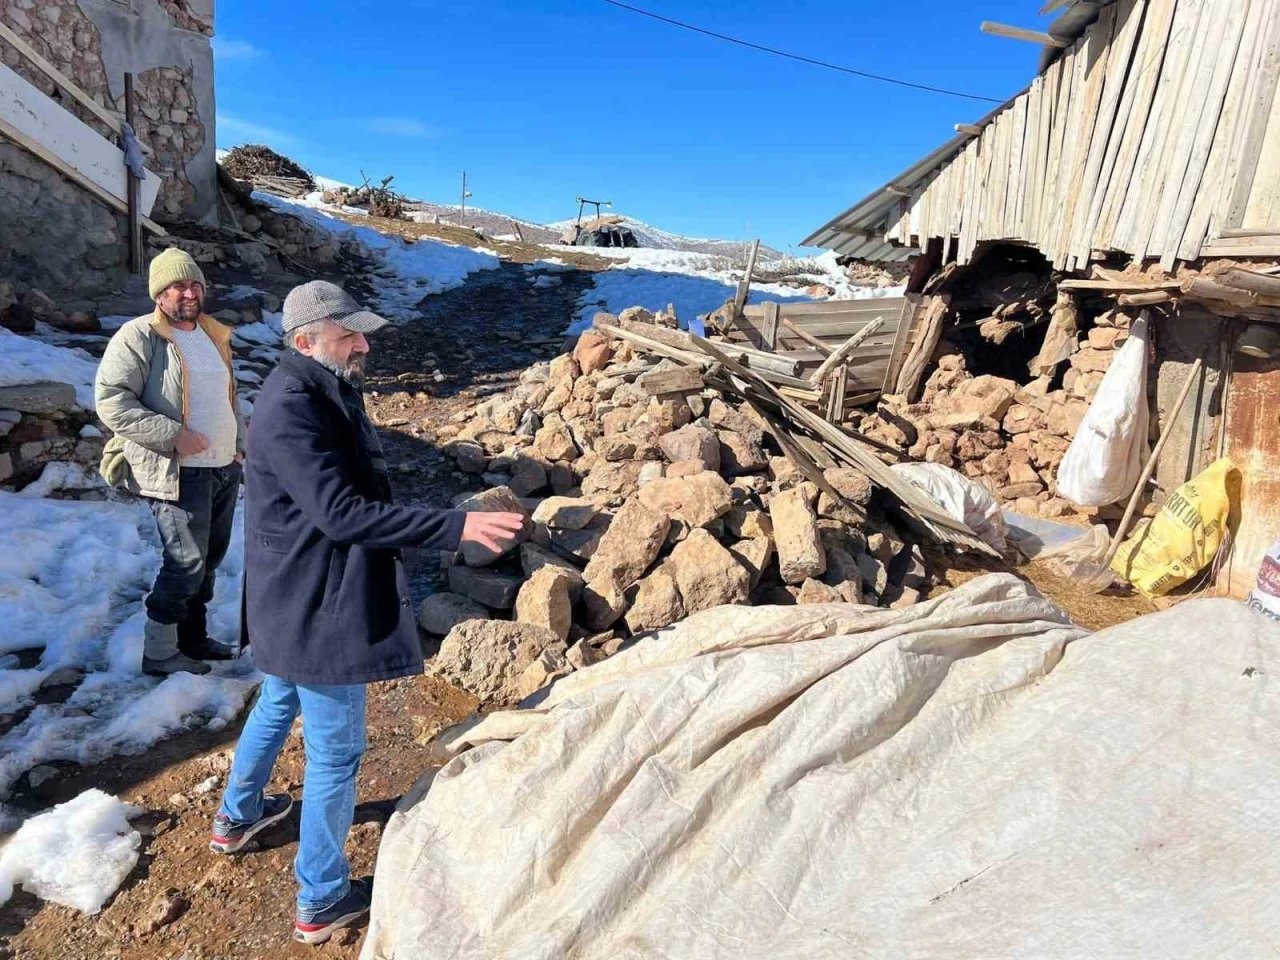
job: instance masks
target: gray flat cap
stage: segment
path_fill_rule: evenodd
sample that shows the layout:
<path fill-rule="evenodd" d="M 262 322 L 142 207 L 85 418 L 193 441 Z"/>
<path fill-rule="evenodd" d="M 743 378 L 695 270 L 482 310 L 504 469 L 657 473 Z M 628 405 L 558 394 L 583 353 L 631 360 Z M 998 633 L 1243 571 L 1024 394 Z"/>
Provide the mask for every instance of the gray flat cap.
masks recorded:
<path fill-rule="evenodd" d="M 348 330 L 363 333 L 371 333 L 388 324 L 387 320 L 362 308 L 358 302 L 337 285 L 326 281 L 314 280 L 298 286 L 291 290 L 284 301 L 282 327 L 287 332 L 312 322 L 328 319 Z"/>

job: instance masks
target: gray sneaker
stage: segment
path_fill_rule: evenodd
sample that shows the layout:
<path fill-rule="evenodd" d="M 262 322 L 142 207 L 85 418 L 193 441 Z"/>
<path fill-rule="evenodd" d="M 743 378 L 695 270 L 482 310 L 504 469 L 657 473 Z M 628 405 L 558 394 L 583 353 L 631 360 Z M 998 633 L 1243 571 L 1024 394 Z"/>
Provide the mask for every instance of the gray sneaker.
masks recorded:
<path fill-rule="evenodd" d="M 199 675 L 207 674 L 212 669 L 208 663 L 192 659 L 180 653 L 161 659 L 153 659 L 144 655 L 142 662 L 143 673 L 152 676 L 163 677 L 176 673 L 184 672 Z"/>

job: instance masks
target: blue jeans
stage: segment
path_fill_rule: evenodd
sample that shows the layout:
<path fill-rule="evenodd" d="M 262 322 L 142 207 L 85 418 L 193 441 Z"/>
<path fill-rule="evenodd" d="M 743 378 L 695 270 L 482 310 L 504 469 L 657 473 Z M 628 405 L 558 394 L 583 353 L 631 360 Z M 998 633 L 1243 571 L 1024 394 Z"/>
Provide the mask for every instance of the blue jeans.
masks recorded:
<path fill-rule="evenodd" d="M 349 864 L 343 848 L 354 816 L 357 771 L 365 746 L 365 717 L 366 689 L 364 685 L 298 685 L 268 674 L 260 688 L 259 697 L 242 731 L 236 750 L 220 812 L 237 823 L 252 823 L 263 815 L 263 793 L 296 716 L 301 712 L 306 760 L 299 844 L 295 864 L 299 910 L 323 910 L 344 897 L 349 887 Z"/>

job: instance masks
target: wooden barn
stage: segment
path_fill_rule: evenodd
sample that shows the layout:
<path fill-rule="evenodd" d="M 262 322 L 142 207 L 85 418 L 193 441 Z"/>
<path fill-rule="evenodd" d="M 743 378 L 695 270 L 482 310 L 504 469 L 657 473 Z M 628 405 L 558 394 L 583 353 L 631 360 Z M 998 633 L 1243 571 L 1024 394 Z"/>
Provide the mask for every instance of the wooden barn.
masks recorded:
<path fill-rule="evenodd" d="M 914 260 L 902 322 L 901 355 L 890 356 L 880 409 L 856 425 L 870 437 L 883 427 L 914 455 L 949 461 L 996 489 L 1007 503 L 1052 517 L 1065 514 L 1053 488 L 1054 452 L 1075 432 L 1113 351 L 1144 311 L 1155 343 L 1148 377 L 1152 440 L 1169 433 L 1149 491 L 1153 505 L 1221 455 L 1231 456 L 1241 473 L 1240 512 L 1232 550 L 1215 576 L 1218 589 L 1238 595 L 1250 588 L 1262 556 L 1280 528 L 1280 232 L 1280 0 L 1051 0 L 1047 9 L 1062 12 L 1046 33 L 984 23 L 983 31 L 1044 44 L 1041 69 L 1026 89 L 975 123 L 957 123 L 955 137 L 814 232 L 804 242 L 855 260 Z M 906 422 L 945 387 L 958 364 L 967 375 L 1017 381 L 1019 392 L 1000 425 L 1014 464 L 986 452 L 995 474 L 954 453 L 949 435 L 936 443 Z M 1018 436 L 1042 430 L 1043 442 Z M 1191 376 L 1186 402 L 1177 400 Z M 1105 507 L 1093 519 L 1112 519 Z"/>

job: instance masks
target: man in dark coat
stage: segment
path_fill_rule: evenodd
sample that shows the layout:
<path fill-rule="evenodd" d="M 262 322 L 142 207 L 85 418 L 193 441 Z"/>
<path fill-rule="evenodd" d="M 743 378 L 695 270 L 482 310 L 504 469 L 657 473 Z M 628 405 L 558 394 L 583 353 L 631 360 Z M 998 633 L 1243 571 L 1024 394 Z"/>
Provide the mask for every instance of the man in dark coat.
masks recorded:
<path fill-rule="evenodd" d="M 400 554 L 402 546 L 455 551 L 464 540 L 498 549 L 498 539 L 515 535 L 523 523 L 521 515 L 416 508 L 392 505 L 385 461 L 377 435 L 364 410 L 361 389 L 368 334 L 386 324 L 333 284 L 315 280 L 292 290 L 284 304 L 283 324 L 288 351 L 259 392 L 247 441 L 252 455 L 245 473 L 245 614 L 255 662 L 266 678 L 239 740 L 222 804 L 213 824 L 211 850 L 236 853 L 260 830 L 288 815 L 293 803 L 289 795 L 263 793 L 295 717 L 301 712 L 306 756 L 302 816 L 295 872 L 299 887 L 295 939 L 318 944 L 369 909 L 370 881 L 350 879 L 344 844 L 353 818 L 357 770 L 365 745 L 365 684 L 422 672 L 422 653 Z"/>

